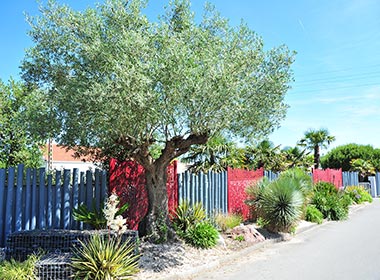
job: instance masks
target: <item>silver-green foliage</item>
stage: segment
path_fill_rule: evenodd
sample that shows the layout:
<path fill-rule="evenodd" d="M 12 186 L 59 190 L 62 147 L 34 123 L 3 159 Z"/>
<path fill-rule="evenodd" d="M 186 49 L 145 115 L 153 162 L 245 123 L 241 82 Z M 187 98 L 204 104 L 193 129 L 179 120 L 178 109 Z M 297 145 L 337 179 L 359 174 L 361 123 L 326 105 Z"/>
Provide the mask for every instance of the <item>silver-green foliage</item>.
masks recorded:
<path fill-rule="evenodd" d="M 291 229 L 301 217 L 302 213 L 302 208 L 304 201 L 304 197 L 301 191 L 295 187 L 292 180 L 288 178 L 280 178 L 270 184 L 264 189 L 260 203 L 261 216 L 268 221 L 268 225 L 266 227 L 272 231 L 279 232 L 289 232 Z"/>
<path fill-rule="evenodd" d="M 110 147 L 121 146 L 125 153 L 137 159 L 151 157 L 149 146 L 192 135 L 213 135 L 217 132 L 226 132 L 243 137 L 262 135 L 271 131 L 285 115 L 287 107 L 283 100 L 292 79 L 291 65 L 295 55 L 284 46 L 265 51 L 262 39 L 245 24 L 234 28 L 209 5 L 205 9 L 202 20 L 196 23 L 188 0 L 171 1 L 164 15 L 157 21 L 149 21 L 142 11 L 146 1 L 140 0 L 125 1 L 119 0 L 109 0 L 94 9 L 90 8 L 82 12 L 76 11 L 50 0 L 47 6 L 41 7 L 42 16 L 28 19 L 32 28 L 29 33 L 35 45 L 28 50 L 22 66 L 24 79 L 31 85 L 36 85 L 45 89 L 46 95 L 42 102 L 47 102 L 52 108 L 48 121 L 40 126 L 46 130 L 54 131 L 60 142 L 73 147 L 96 146 L 105 151 Z M 173 141 L 173 145 L 180 143 Z"/>

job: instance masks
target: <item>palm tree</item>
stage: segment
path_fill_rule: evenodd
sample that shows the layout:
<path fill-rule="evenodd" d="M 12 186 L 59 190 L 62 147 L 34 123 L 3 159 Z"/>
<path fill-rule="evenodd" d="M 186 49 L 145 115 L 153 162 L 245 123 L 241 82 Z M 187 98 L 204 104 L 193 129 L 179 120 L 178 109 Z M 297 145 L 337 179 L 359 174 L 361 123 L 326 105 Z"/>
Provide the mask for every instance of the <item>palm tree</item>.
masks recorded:
<path fill-rule="evenodd" d="M 335 136 L 329 135 L 329 133 L 327 129 L 323 129 L 315 130 L 309 129 L 311 130 L 306 131 L 304 135 L 304 138 L 300 140 L 299 145 L 301 146 L 305 146 L 306 148 L 314 151 L 314 167 L 316 170 L 319 166 L 320 160 L 320 150 L 323 148 L 327 148 L 334 140 L 335 142 Z"/>

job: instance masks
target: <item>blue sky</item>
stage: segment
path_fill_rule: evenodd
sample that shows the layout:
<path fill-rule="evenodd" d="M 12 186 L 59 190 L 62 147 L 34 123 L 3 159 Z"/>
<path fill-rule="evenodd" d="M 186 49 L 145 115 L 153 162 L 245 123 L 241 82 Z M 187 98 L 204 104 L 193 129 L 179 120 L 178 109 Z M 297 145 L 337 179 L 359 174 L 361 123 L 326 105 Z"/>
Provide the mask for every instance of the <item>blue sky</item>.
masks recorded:
<path fill-rule="evenodd" d="M 374 0 L 301 0 L 284 1 L 278 0 L 236 0 L 232 1 L 210 0 L 223 16 L 230 19 L 231 25 L 238 25 L 242 19 L 263 38 L 267 49 L 283 44 L 297 52 L 296 60 L 293 66 L 295 81 L 285 100 L 290 106 L 286 119 L 282 123 L 280 129 L 269 136 L 276 145 L 294 146 L 307 129 L 327 128 L 337 139 L 332 147 L 348 143 L 369 144 L 380 148 L 380 73 L 380 1 Z M 19 65 L 24 55 L 24 50 L 32 44 L 27 34 L 28 26 L 25 20 L 24 12 L 34 15 L 38 14 L 38 3 L 33 0 L 23 0 L 21 1 L 3 1 L 0 5 L 0 79 L 6 81 L 12 76 L 15 80 L 19 79 Z M 61 0 L 57 2 L 68 4 L 75 9 L 82 9 L 88 6 L 94 6 L 97 1 L 83 0 Z M 151 0 L 146 12 L 151 16 L 161 13 L 167 1 Z M 192 1 L 192 8 L 198 16 L 202 11 L 204 1 Z"/>

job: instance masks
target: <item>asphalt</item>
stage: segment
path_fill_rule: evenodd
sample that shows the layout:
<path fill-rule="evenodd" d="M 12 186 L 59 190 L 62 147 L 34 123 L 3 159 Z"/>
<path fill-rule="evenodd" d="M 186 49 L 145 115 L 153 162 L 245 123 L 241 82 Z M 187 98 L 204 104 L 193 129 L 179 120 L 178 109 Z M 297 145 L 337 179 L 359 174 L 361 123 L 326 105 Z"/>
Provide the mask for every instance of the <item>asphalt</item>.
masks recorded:
<path fill-rule="evenodd" d="M 311 279 L 380 279 L 380 275 L 376 278 L 371 278 L 370 273 L 367 278 L 362 278 L 364 272 L 352 273 L 352 269 L 343 274 L 339 264 L 341 260 L 345 260 L 350 256 L 357 256 L 356 252 L 357 248 L 347 245 L 353 243 L 362 246 L 364 242 L 358 242 L 358 232 L 364 231 L 357 226 L 368 227 L 368 220 L 372 220 L 377 211 L 380 217 L 380 200 L 376 199 L 372 205 L 357 205 L 351 208 L 350 217 L 347 221 L 339 222 L 326 221 L 320 225 L 308 223 L 301 224 L 292 238 L 282 236 L 259 243 L 230 255 L 221 258 L 216 261 L 210 262 L 177 275 L 167 278 L 171 280 L 178 279 L 250 279 L 258 280 L 263 279 L 279 279 L 284 280 Z M 380 232 L 380 218 L 376 226 L 377 232 Z M 365 252 L 361 252 L 359 256 L 366 260 Z M 332 253 L 342 251 L 342 253 L 337 255 Z M 341 249 L 350 248 L 349 252 Z M 357 267 L 351 264 L 347 267 Z M 365 230 L 371 232 L 370 228 Z M 364 266 L 365 261 L 360 264 Z M 359 274 L 360 278 L 356 278 Z"/>

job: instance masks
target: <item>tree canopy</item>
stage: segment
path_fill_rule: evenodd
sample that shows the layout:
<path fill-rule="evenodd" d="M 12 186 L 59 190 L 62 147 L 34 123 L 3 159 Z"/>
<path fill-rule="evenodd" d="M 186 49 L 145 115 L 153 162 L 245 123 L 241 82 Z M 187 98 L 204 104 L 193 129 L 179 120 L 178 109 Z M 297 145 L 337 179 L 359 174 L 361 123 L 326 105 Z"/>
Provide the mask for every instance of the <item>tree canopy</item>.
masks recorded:
<path fill-rule="evenodd" d="M 149 21 L 142 11 L 146 1 L 140 0 L 109 0 L 95 9 L 91 8 L 81 12 L 52 1 L 42 7 L 40 16 L 29 19 L 31 26 L 30 35 L 35 45 L 28 50 L 22 65 L 23 77 L 30 89 L 38 87 L 46 94 L 43 101 L 50 105 L 49 123 L 44 126 L 47 132 L 53 132 L 56 141 L 81 153 L 91 153 L 96 157 L 112 156 L 124 159 L 134 159 L 145 167 L 150 204 L 149 215 L 154 220 L 160 210 L 167 214 L 165 207 L 165 169 L 171 160 L 188 151 L 192 144 L 205 144 L 210 137 L 219 134 L 237 137 L 243 140 L 248 140 L 265 135 L 277 127 L 285 115 L 287 106 L 283 100 L 292 79 L 291 65 L 295 56 L 285 45 L 265 51 L 263 40 L 245 24 L 234 27 L 208 4 L 201 21 L 196 22 L 188 0 L 176 0 L 169 3 L 165 13 L 157 22 Z"/>
<path fill-rule="evenodd" d="M 343 171 L 348 171 L 352 170 L 353 166 L 351 163 L 356 159 L 360 159 L 369 163 L 378 171 L 380 170 L 380 149 L 376 149 L 369 145 L 363 145 L 352 143 L 351 144 L 343 145 L 337 147 L 328 152 L 321 160 L 321 164 L 323 168 L 336 168 L 334 169 L 342 168 Z"/>
<path fill-rule="evenodd" d="M 27 167 L 40 167 L 43 163 L 39 139 L 35 138 L 29 133 L 29 129 L 27 125 L 27 120 L 29 116 L 27 108 L 31 108 L 35 102 L 31 96 L 26 95 L 23 87 L 21 83 L 18 83 L 13 80 L 10 80 L 7 85 L 0 80 L 0 164 L 0 168 L 4 168 L 23 164 Z"/>
<path fill-rule="evenodd" d="M 319 168 L 320 162 L 320 150 L 324 148 L 327 148 L 334 140 L 335 142 L 335 136 L 330 135 L 328 130 L 323 128 L 322 129 L 316 130 L 311 129 L 305 132 L 304 137 L 304 138 L 300 140 L 299 144 L 300 146 L 304 146 L 308 149 L 314 151 L 314 167 L 315 169 Z"/>

